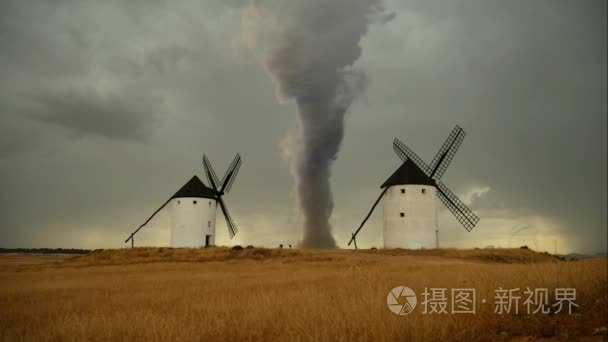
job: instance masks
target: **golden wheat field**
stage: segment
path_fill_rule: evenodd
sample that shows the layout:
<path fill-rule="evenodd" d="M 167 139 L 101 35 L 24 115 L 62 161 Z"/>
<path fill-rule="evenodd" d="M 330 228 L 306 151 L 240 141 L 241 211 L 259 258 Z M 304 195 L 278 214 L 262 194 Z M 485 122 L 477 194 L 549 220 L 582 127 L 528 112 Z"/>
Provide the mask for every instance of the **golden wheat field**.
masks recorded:
<path fill-rule="evenodd" d="M 324 251 L 256 248 L 237 250 L 219 247 L 203 249 L 142 248 L 97 251 L 81 256 L 42 256 L 13 254 L 0 256 L 0 340 L 5 341 L 202 341 L 273 340 L 294 341 L 485 341 L 504 340 L 527 341 L 540 339 L 548 341 L 575 340 L 606 341 L 607 309 L 607 259 L 602 258 L 565 262 L 548 255 L 520 249 L 490 250 L 368 250 L 356 252 L 341 250 Z M 494 312 L 494 289 L 549 288 L 549 300 L 554 302 L 553 289 L 558 288 L 577 288 L 576 307 L 572 313 L 526 314 L 520 299 L 519 314 L 498 314 Z M 455 288 L 476 288 L 476 314 L 423 314 L 421 303 L 425 287 L 450 289 Z M 387 308 L 387 296 L 390 290 L 399 285 L 409 286 L 418 296 L 418 306 L 408 315 L 396 315 Z"/>

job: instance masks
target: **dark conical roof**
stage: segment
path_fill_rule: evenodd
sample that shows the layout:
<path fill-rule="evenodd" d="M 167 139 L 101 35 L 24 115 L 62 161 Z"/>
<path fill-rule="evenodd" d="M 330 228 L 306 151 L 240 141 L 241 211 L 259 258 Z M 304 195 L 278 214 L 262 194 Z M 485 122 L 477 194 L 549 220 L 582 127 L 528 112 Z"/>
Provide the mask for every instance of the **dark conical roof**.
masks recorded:
<path fill-rule="evenodd" d="M 195 175 L 180 189 L 171 197 L 174 198 L 193 197 L 197 198 L 207 198 L 214 199 L 215 195 L 213 189 L 208 187 Z"/>
<path fill-rule="evenodd" d="M 414 162 L 408 159 L 381 185 L 381 188 L 389 187 L 395 185 L 415 184 L 420 185 L 427 185 L 436 186 L 436 183 L 423 172 Z"/>

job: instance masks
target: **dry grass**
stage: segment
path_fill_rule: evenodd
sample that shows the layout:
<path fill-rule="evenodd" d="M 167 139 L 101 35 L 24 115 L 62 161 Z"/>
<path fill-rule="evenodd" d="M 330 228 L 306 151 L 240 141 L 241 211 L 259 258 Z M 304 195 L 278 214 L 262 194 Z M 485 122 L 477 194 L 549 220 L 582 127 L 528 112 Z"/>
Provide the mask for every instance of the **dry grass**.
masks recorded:
<path fill-rule="evenodd" d="M 602 258 L 572 262 L 561 262 L 550 256 L 523 250 L 448 250 L 408 251 L 404 250 L 332 251 L 249 249 L 235 251 L 225 248 L 197 249 L 138 248 L 99 251 L 83 256 L 47 259 L 43 256 L 0 256 L 0 340 L 47 340 L 60 341 L 105 340 L 185 341 L 198 340 L 355 340 L 359 341 L 384 340 L 485 340 L 532 340 L 542 337 L 542 329 L 555 328 L 555 335 L 547 340 L 606 340 L 606 335 L 593 335 L 595 329 L 607 325 L 607 259 Z M 420 307 L 407 316 L 395 316 L 386 307 L 387 292 L 396 285 L 408 285 L 418 294 L 419 300 L 425 287 L 472 288 L 477 289 L 478 311 L 476 315 L 422 315 Z M 502 288 L 541 288 L 576 287 L 578 310 L 572 315 L 562 313 L 555 315 L 499 315 L 493 313 L 493 289 Z M 488 304 L 480 304 L 480 298 L 487 298 Z"/>

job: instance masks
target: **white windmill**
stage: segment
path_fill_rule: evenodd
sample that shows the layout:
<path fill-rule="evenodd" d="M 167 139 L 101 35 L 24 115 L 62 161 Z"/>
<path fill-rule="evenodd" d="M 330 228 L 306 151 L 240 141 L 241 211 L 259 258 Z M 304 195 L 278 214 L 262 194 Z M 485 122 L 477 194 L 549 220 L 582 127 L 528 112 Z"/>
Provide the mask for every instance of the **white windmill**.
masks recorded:
<path fill-rule="evenodd" d="M 133 248 L 135 234 L 142 228 L 159 212 L 164 208 L 168 206 L 170 214 L 170 247 L 205 247 L 215 245 L 216 231 L 215 227 L 216 219 L 216 214 L 218 203 L 226 220 L 228 231 L 231 239 L 236 234 L 237 229 L 226 207 L 223 196 L 230 191 L 242 162 L 239 154 L 237 154 L 220 182 L 219 182 L 210 162 L 204 154 L 203 159 L 203 165 L 210 187 L 206 185 L 195 175 L 159 208 L 125 240 L 126 244 L 130 239 Z"/>
<path fill-rule="evenodd" d="M 440 149 L 429 166 L 403 143 L 396 138 L 392 146 L 404 163 L 381 185 L 382 192 L 357 230 L 352 234 L 348 245 L 354 243 L 356 248 L 356 236 L 370 216 L 381 199 L 385 198 L 384 205 L 383 230 L 384 248 L 408 248 L 413 249 L 438 247 L 438 222 L 435 195 L 440 199 L 468 232 L 478 223 L 479 218 L 439 180 L 443 175 L 454 156 L 466 134 L 460 127 L 456 126 Z"/>

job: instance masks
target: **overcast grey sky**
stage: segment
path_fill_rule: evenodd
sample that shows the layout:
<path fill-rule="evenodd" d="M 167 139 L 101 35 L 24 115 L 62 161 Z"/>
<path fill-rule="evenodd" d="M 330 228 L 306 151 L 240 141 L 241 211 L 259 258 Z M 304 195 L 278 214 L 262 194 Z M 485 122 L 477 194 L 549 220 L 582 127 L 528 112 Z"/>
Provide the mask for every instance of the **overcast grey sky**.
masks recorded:
<path fill-rule="evenodd" d="M 300 241 L 302 219 L 294 208 L 293 183 L 287 163 L 282 159 L 280 142 L 296 128 L 295 104 L 278 104 L 272 80 L 242 41 L 241 20 L 246 1 L 8 1 L 0 6 L 0 247 L 69 247 L 98 248 L 121 247 L 123 239 L 194 174 L 202 175 L 201 155 L 206 152 L 221 175 L 237 151 L 244 157 L 240 174 L 226 200 L 240 232 L 230 241 L 222 220 L 218 220 L 218 244 L 250 244 L 270 246 Z M 393 137 L 400 138 L 428 162 L 456 123 L 469 133 L 442 180 L 482 218 L 479 225 L 468 234 L 442 206 L 440 217 L 442 245 L 456 247 L 525 245 L 552 252 L 556 240 L 558 252 L 606 252 L 607 136 L 606 1 L 523 1 L 388 1 L 384 5 L 395 17 L 383 24 L 373 24 L 360 43 L 363 53 L 354 66 L 368 75 L 369 85 L 347 114 L 344 140 L 331 176 L 335 206 L 331 221 L 335 240 L 342 248 L 379 193 L 379 186 L 400 163 L 391 146 Z M 168 216 L 162 213 L 136 239 L 137 244 L 158 245 L 168 244 Z M 376 212 L 357 240 L 363 246 L 381 246 L 381 210 Z"/>

